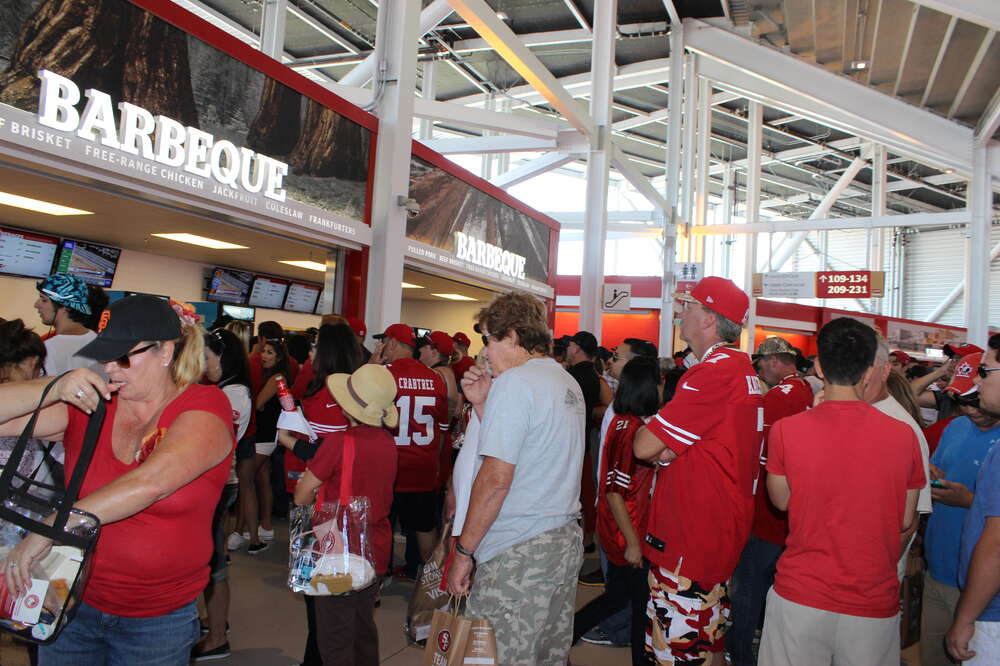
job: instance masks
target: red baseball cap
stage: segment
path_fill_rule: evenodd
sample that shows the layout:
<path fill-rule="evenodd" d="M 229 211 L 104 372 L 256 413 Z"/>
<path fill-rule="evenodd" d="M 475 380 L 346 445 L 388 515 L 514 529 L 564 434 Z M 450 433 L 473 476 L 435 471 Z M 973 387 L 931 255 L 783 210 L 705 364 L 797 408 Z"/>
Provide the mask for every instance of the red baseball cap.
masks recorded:
<path fill-rule="evenodd" d="M 471 341 L 469 337 L 463 332 L 456 332 L 452 337 L 454 342 L 467 348 L 471 345 Z"/>
<path fill-rule="evenodd" d="M 690 298 L 737 324 L 745 326 L 749 317 L 749 298 L 745 292 L 728 279 L 715 276 L 708 276 L 699 281 L 690 293 Z"/>
<path fill-rule="evenodd" d="M 362 319 L 354 317 L 348 317 L 347 322 L 350 327 L 358 337 L 365 338 L 367 330 L 365 323 Z"/>
<path fill-rule="evenodd" d="M 896 350 L 889 353 L 889 355 L 894 357 L 902 364 L 906 364 L 912 362 L 913 360 L 909 355 L 904 352 L 900 350 Z"/>
<path fill-rule="evenodd" d="M 985 350 L 975 345 L 971 344 L 951 345 L 946 343 L 943 347 L 943 351 L 945 355 L 951 358 L 955 357 L 962 358 L 971 354 L 977 353 L 982 354 Z"/>
<path fill-rule="evenodd" d="M 416 340 L 412 328 L 402 323 L 398 323 L 389 326 L 384 333 L 375 335 L 372 338 L 379 340 L 386 338 L 391 338 L 412 347 L 416 347 Z"/>
<path fill-rule="evenodd" d="M 974 381 L 983 356 L 983 352 L 977 352 L 963 356 L 956 366 L 951 381 L 944 390 L 952 392 L 960 396 L 966 396 L 978 391 Z"/>
<path fill-rule="evenodd" d="M 454 341 L 447 333 L 440 331 L 432 331 L 424 336 L 423 340 L 428 344 L 446 356 L 450 356 L 454 351 Z"/>

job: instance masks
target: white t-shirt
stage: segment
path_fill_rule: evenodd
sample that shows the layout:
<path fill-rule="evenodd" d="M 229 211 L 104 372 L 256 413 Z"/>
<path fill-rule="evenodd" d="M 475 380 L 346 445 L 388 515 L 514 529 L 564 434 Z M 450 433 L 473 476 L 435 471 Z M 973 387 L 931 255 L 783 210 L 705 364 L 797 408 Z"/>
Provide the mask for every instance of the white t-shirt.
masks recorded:
<path fill-rule="evenodd" d="M 69 335 L 61 334 L 52 336 L 44 342 L 46 349 L 46 359 L 44 365 L 46 375 L 52 377 L 59 375 L 66 371 L 84 367 L 89 367 L 97 362 L 93 359 L 77 356 L 77 352 L 96 337 L 96 333 L 89 331 L 80 335 Z"/>
<path fill-rule="evenodd" d="M 476 550 L 477 561 L 485 562 L 513 547 L 547 531 L 561 527 L 579 518 L 581 474 L 584 451 L 585 405 L 579 384 L 552 358 L 534 358 L 504 372 L 494 380 L 486 402 L 479 432 L 477 452 L 479 457 L 493 457 L 516 466 L 511 486 L 496 519 Z"/>
<path fill-rule="evenodd" d="M 918 441 L 925 474 L 925 486 L 919 491 L 916 512 L 920 514 L 928 514 L 932 512 L 932 504 L 928 463 L 929 457 L 929 448 L 922 430 L 913 418 L 898 401 L 890 395 L 884 399 L 873 404 L 873 406 L 885 414 L 910 426 L 916 436 Z M 905 575 L 906 563 L 909 549 L 913 541 L 913 536 L 903 551 L 897 565 L 897 573 L 900 580 Z"/>
<path fill-rule="evenodd" d="M 237 442 L 242 439 L 247 429 L 253 409 L 249 388 L 239 384 L 231 384 L 221 388 L 228 398 L 232 409 L 232 414 Z M 234 454 L 229 477 L 227 484 L 237 483 L 238 479 L 235 470 L 236 463 Z"/>

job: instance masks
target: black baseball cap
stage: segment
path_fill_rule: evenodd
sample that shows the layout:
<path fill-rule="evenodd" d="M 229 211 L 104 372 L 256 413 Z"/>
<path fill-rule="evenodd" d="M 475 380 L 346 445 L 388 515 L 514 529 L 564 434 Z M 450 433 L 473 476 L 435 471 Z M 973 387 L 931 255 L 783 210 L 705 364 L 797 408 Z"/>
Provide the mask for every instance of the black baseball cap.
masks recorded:
<path fill-rule="evenodd" d="M 129 352 L 139 342 L 148 341 L 153 342 L 179 339 L 182 335 L 180 319 L 168 301 L 152 295 L 140 294 L 121 299 L 113 303 L 101 314 L 96 338 L 82 348 L 78 355 L 104 362 L 120 358 Z"/>
<path fill-rule="evenodd" d="M 569 340 L 576 343 L 581 349 L 585 353 L 589 356 L 596 356 L 598 352 L 598 343 L 596 338 L 592 333 L 585 331 L 580 331 L 569 338 Z"/>

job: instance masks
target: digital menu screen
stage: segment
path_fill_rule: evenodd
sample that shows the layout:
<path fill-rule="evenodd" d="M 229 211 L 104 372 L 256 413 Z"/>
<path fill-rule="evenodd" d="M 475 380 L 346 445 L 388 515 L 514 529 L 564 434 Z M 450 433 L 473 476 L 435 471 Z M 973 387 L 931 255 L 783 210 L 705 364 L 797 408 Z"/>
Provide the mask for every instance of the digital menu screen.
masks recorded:
<path fill-rule="evenodd" d="M 297 312 L 312 313 L 315 309 L 322 289 L 320 285 L 302 283 L 296 282 L 292 282 L 288 290 L 283 309 Z"/>
<path fill-rule="evenodd" d="M 250 307 L 222 304 L 222 313 L 235 319 L 253 322 L 255 316 L 255 312 L 254 308 Z"/>
<path fill-rule="evenodd" d="M 215 268 L 211 277 L 207 299 L 213 301 L 241 305 L 245 303 L 248 297 L 253 279 L 252 273 L 223 268 Z"/>
<path fill-rule="evenodd" d="M 247 304 L 254 307 L 259 307 L 275 309 L 280 309 L 284 303 L 287 290 L 289 286 L 289 281 L 263 276 L 257 276 L 254 281 L 251 293 Z"/>
<path fill-rule="evenodd" d="M 121 252 L 119 248 L 110 247 L 87 242 L 65 239 L 62 243 L 55 271 L 76 275 L 88 283 L 108 289 L 112 284 Z"/>
<path fill-rule="evenodd" d="M 0 273 L 13 275 L 43 278 L 50 274 L 59 242 L 59 238 L 7 228 L 0 227 Z"/>

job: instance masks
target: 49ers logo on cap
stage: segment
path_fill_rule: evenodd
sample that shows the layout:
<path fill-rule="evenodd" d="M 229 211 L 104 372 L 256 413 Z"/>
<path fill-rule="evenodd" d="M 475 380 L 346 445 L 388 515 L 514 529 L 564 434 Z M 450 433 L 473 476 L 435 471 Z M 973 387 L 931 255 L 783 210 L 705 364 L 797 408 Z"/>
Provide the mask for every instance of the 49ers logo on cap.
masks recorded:
<path fill-rule="evenodd" d="M 451 636 L 449 630 L 442 630 L 437 637 L 437 642 L 439 649 L 443 652 L 447 653 L 450 649 L 452 642 Z"/>
<path fill-rule="evenodd" d="M 109 322 L 111 314 L 109 310 L 105 309 L 102 313 L 98 324 L 97 333 L 101 333 L 106 327 Z"/>

